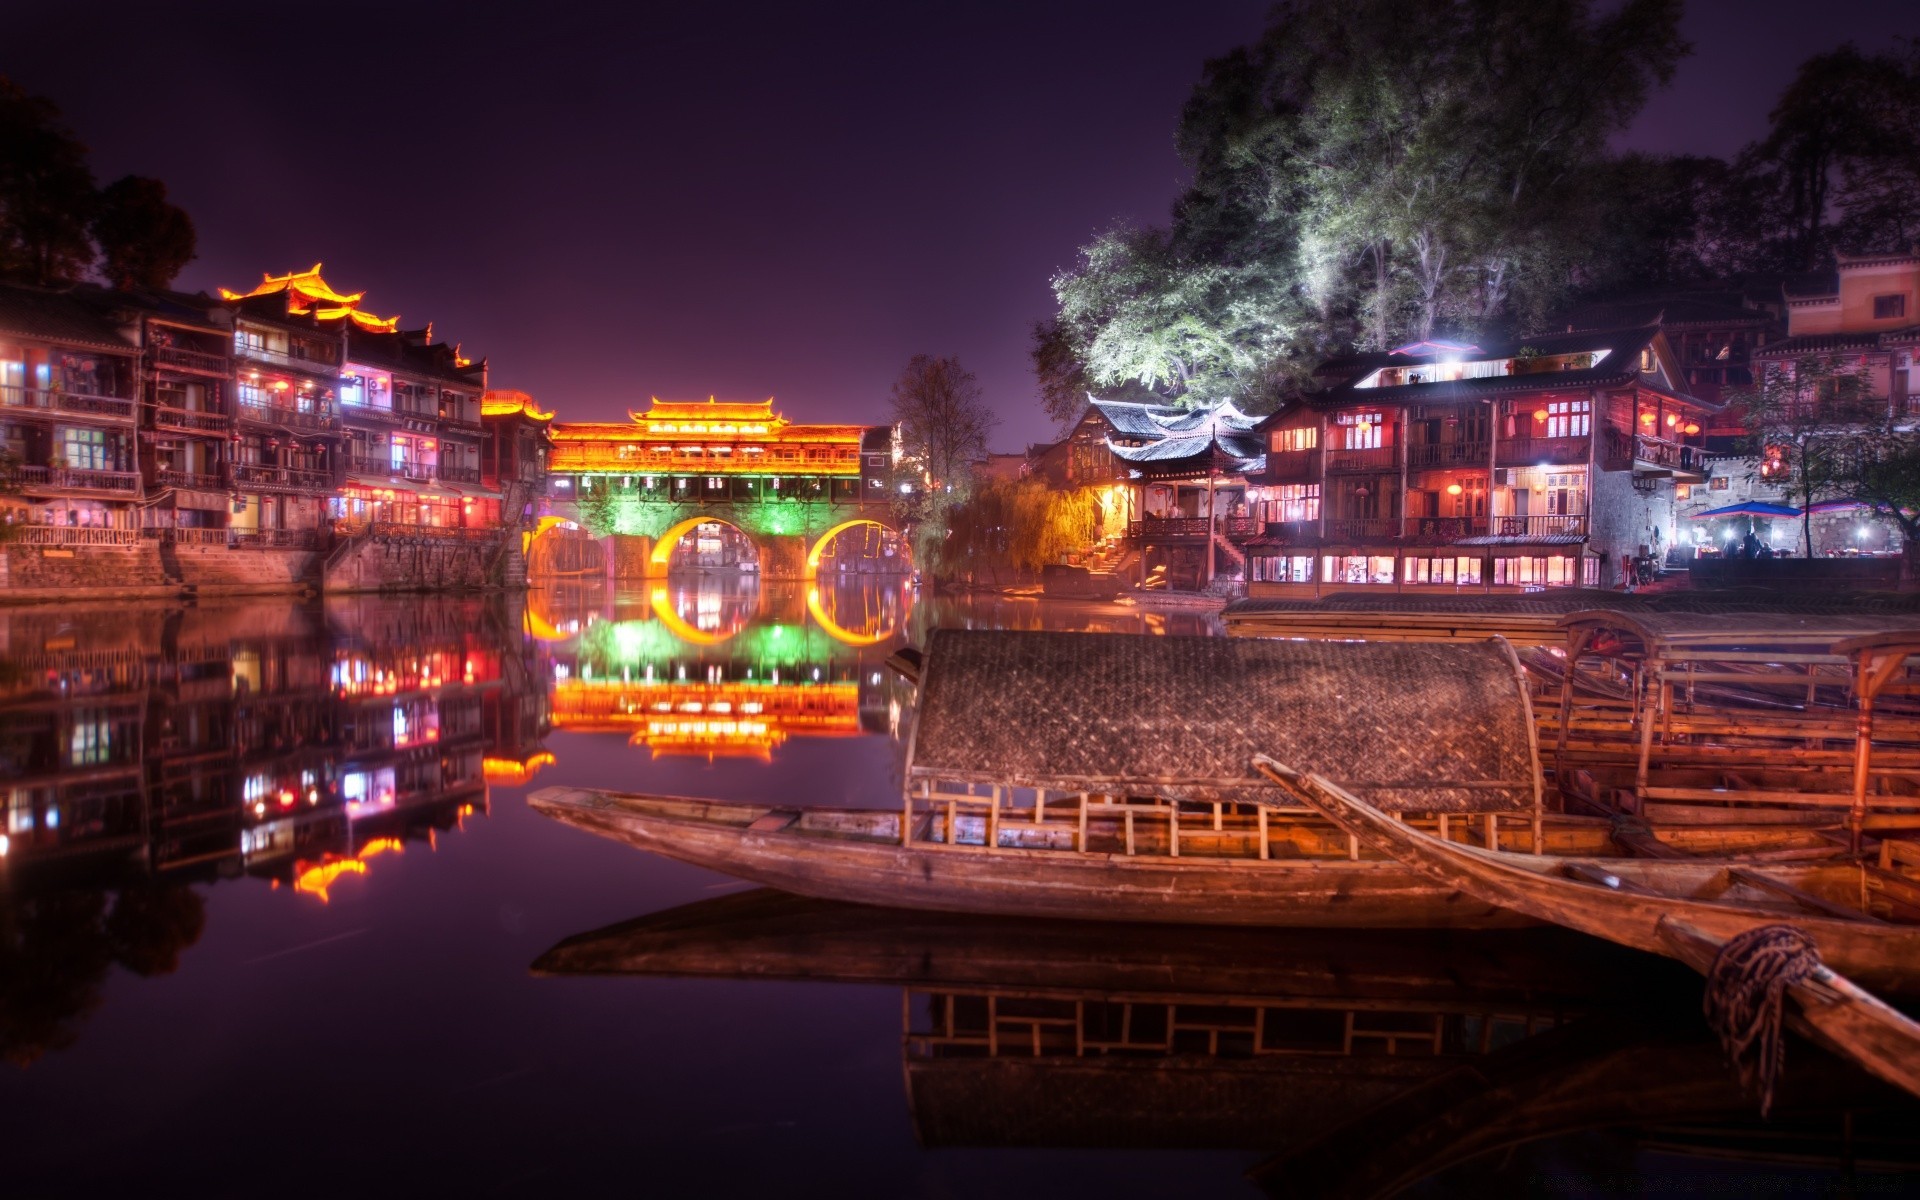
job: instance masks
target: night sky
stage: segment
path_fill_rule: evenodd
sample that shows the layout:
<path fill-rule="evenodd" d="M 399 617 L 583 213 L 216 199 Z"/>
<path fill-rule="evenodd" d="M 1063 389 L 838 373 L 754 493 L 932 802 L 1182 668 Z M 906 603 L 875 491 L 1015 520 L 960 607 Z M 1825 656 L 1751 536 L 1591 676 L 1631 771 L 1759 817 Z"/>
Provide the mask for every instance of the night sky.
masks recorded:
<path fill-rule="evenodd" d="M 615 16 L 566 5 L 100 4 L 39 2 L 12 7 L 1 71 L 62 107 L 104 181 L 129 172 L 160 177 L 199 225 L 200 257 L 178 281 L 187 290 L 250 286 L 260 275 L 324 263 L 335 287 L 366 291 L 369 310 L 423 324 L 492 362 L 492 386 L 528 389 L 570 419 L 615 419 L 649 397 L 775 398 L 793 420 L 883 420 L 888 386 L 912 353 L 959 354 L 1004 418 L 995 445 L 1006 450 L 1047 436 L 1027 365 L 1028 328 L 1051 309 L 1047 281 L 1093 233 L 1115 222 L 1162 223 L 1182 180 L 1172 128 L 1205 59 L 1258 36 L 1265 0 L 1194 3 L 898 3 L 883 5 L 641 5 Z M 1644 150 L 1726 153 L 1763 131 L 1766 111 L 1802 57 L 1849 39 L 1878 50 L 1896 33 L 1920 33 L 1910 2 L 1693 0 L 1685 27 L 1696 53 L 1625 139 Z"/>

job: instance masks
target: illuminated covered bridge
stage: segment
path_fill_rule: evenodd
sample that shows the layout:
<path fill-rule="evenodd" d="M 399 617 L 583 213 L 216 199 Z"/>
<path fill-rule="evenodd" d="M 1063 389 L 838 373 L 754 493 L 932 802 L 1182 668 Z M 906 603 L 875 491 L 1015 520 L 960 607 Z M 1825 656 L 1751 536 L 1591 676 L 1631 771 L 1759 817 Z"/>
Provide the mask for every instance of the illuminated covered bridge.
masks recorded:
<path fill-rule="evenodd" d="M 793 424 L 772 410 L 773 402 L 666 402 L 655 398 L 645 412 L 630 413 L 629 422 L 554 422 L 549 470 L 549 526 L 575 525 L 606 547 L 606 568 L 623 577 L 664 576 L 679 539 L 705 524 L 729 524 L 751 541 L 765 575 L 793 578 L 811 577 L 837 535 L 862 526 L 895 528 L 888 497 L 895 456 L 891 426 Z"/>

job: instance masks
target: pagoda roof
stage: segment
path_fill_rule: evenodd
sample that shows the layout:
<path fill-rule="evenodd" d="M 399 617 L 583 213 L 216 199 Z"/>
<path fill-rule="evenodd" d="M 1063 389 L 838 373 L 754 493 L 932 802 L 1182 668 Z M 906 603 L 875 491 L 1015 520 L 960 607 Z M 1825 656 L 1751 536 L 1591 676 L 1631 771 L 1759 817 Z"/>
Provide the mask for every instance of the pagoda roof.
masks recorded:
<path fill-rule="evenodd" d="M 542 410 L 534 398 L 525 392 L 510 390 L 489 390 L 482 397 L 482 418 L 501 418 L 520 415 L 539 423 L 551 422 L 556 414 L 551 411 Z"/>
<path fill-rule="evenodd" d="M 268 297 L 284 297 L 285 311 L 290 315 L 311 316 L 319 320 L 347 320 L 360 329 L 372 332 L 392 332 L 397 329 L 398 317 L 382 318 L 360 310 L 359 305 L 364 296 L 364 292 L 342 293 L 328 285 L 321 274 L 323 264 L 317 263 L 306 272 L 292 272 L 279 276 L 263 273 L 263 280 L 250 291 L 243 293 L 224 288 L 218 289 L 221 298 L 231 303 Z"/>
<path fill-rule="evenodd" d="M 773 412 L 773 397 L 761 401 L 721 402 L 711 396 L 705 401 L 663 401 L 656 397 L 650 397 L 650 407 L 643 412 L 629 412 L 634 421 L 758 422 L 771 424 L 784 423 L 784 418 Z"/>

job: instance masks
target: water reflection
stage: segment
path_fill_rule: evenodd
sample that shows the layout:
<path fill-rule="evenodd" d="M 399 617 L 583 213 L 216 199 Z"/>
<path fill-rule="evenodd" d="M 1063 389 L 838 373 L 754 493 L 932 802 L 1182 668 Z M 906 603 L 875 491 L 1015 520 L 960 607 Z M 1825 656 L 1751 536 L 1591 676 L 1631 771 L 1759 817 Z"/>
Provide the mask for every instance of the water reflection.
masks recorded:
<path fill-rule="evenodd" d="M 1691 1017 L 1698 981 L 1602 947 L 1396 936 L 1071 926 L 850 908 L 755 892 L 717 876 L 579 835 L 527 810 L 518 790 L 538 783 L 891 807 L 913 691 L 882 665 L 892 649 L 938 625 L 1217 634 L 1210 615 L 996 597 L 927 597 L 886 578 L 810 587 L 709 576 L 626 590 L 574 586 L 513 601 L 411 597 L 0 611 L 0 1056 L 0 1107 L 14 1141 L 7 1185 L 23 1194 L 242 1189 L 270 1176 L 299 1194 L 331 1185 L 285 1181 L 351 1119 L 358 1178 L 419 1190 L 632 1191 L 636 1160 L 667 1194 L 764 1194 L 791 1190 L 796 1164 L 850 1194 L 1248 1194 L 1241 1173 L 1264 1160 L 1276 1191 L 1371 1195 L 1438 1174 L 1428 1190 L 1510 1191 L 1529 1175 L 1602 1168 L 1628 1176 L 1674 1148 L 1819 1161 L 1847 1124 L 1858 1169 L 1913 1162 L 1912 1141 L 1878 1135 L 1889 1113 L 1910 1127 L 1914 1113 L 1805 1045 L 1790 1050 L 1788 1108 L 1762 1135 Z M 565 935 L 639 910 L 652 916 L 557 946 L 541 968 L 676 977 L 587 981 L 528 977 L 523 966 Z M 1622 997 L 1680 1017 L 1622 1025 L 1599 1021 Z M 1103 1151 L 1007 1159 L 1005 1146 Z M 1630 1129 L 1586 1144 L 1583 1121 Z"/>
<path fill-rule="evenodd" d="M 791 737 L 839 737 L 898 732 L 909 689 L 883 665 L 888 652 L 903 641 L 914 594 L 903 582 L 882 580 L 840 585 L 760 581 L 755 576 L 723 575 L 665 582 L 634 592 L 608 593 L 603 589 L 545 591 L 529 597 L 528 626 L 543 639 L 552 658 L 552 708 L 554 728 L 571 732 L 620 733 L 653 756 L 740 757 L 768 760 Z"/>
<path fill-rule="evenodd" d="M 1792 1096 L 1763 1124 L 1697 1016 L 1698 981 L 1677 965 L 1552 929 L 1491 933 L 1221 929 L 1086 924 L 873 909 L 758 890 L 663 911 L 563 940 L 533 963 L 535 974 L 895 985 L 901 989 L 899 1040 L 906 1108 L 923 1147 L 1232 1148 L 1261 1152 L 1247 1173 L 1275 1195 L 1390 1196 L 1432 1177 L 1441 1193 L 1514 1194 L 1546 1179 L 1621 1178 L 1649 1168 L 1651 1155 L 1743 1160 L 1886 1176 L 1920 1168 L 1920 1148 L 1908 1134 L 1920 1104 L 1835 1060 L 1801 1048 L 1794 1058 Z M 1588 1145 L 1564 1140 L 1603 1128 L 1609 1136 Z"/>

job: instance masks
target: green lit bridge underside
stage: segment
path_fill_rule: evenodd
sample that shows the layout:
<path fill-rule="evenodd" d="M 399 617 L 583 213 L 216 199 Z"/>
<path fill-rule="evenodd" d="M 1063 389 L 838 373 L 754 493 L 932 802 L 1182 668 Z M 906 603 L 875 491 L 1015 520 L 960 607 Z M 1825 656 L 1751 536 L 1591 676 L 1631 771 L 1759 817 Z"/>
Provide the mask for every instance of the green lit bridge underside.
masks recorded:
<path fill-rule="evenodd" d="M 676 543 L 702 523 L 725 523 L 745 534 L 758 551 L 764 573 L 808 578 L 817 570 L 822 553 L 839 533 L 865 524 L 898 530 L 891 506 L 883 498 L 865 499 L 860 478 L 813 476 L 740 476 L 651 477 L 611 475 L 579 475 L 578 494 L 571 503 L 556 497 L 551 502 L 552 515 L 573 521 L 593 535 L 647 540 L 639 555 L 615 545 L 614 562 L 633 561 L 643 554 L 649 576 L 663 573 Z"/>

